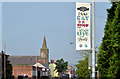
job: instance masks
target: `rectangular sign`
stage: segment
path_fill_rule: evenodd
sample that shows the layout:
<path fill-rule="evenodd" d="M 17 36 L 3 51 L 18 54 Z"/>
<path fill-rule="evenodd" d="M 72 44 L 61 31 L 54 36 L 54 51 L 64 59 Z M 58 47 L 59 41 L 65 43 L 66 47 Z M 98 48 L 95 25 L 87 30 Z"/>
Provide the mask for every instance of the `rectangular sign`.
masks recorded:
<path fill-rule="evenodd" d="M 91 46 L 90 41 L 90 3 L 78 3 L 77 1 L 76 6 L 76 50 L 90 50 Z"/>

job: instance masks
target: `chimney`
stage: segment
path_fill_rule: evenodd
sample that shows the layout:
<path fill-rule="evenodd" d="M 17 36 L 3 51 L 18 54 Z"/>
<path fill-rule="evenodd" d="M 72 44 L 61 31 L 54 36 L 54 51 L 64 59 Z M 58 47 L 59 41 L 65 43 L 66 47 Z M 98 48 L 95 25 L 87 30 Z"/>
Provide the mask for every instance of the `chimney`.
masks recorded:
<path fill-rule="evenodd" d="M 54 60 L 51 60 L 51 63 L 54 63 Z"/>

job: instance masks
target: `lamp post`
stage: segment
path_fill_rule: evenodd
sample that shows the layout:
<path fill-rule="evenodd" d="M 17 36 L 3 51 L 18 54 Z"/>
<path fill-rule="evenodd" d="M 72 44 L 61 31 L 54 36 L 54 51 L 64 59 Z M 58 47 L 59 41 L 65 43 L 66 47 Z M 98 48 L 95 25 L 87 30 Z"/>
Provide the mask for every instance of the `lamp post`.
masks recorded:
<path fill-rule="evenodd" d="M 92 34 L 91 32 L 92 36 L 91 38 L 92 42 L 92 47 L 91 45 L 92 49 L 92 67 L 91 65 L 92 69 L 92 77 L 91 75 L 92 79 L 95 79 L 95 62 L 96 58 L 95 53 L 95 0 L 91 0 L 92 8 L 92 29 L 91 27 Z M 77 37 L 79 34 L 79 32 L 76 32 Z M 80 20 L 78 19 L 77 18 L 76 16 L 76 19 L 77 20 Z M 80 44 L 81 46 L 79 47 L 82 47 L 82 44 Z M 69 43 L 72 44 L 74 43 Z M 78 30 L 77 28 L 76 30 Z M 77 43 L 77 41 L 75 42 Z M 79 50 L 78 48 L 77 50 Z M 76 10 L 76 12 L 77 12 L 77 11 Z M 77 26 L 78 26 L 78 25 L 77 24 Z M 80 33 L 81 33 L 81 32 L 80 31 Z M 78 33 L 78 34 L 77 35 L 77 33 Z M 77 46 L 78 46 L 79 45 L 77 45 Z"/>
<path fill-rule="evenodd" d="M 92 0 L 92 79 L 95 79 L 95 0 Z"/>

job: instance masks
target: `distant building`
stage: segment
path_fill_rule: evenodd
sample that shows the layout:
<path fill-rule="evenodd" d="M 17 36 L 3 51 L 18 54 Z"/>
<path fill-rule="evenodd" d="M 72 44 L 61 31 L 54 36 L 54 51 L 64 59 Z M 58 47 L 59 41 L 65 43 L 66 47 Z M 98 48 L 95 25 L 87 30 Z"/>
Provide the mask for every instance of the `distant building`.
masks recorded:
<path fill-rule="evenodd" d="M 14 75 L 15 79 L 22 78 L 22 77 L 26 77 L 27 78 L 28 77 L 30 79 L 35 79 L 36 78 L 36 74 L 37 74 L 37 78 L 40 78 L 42 76 L 46 76 L 48 75 L 44 75 L 47 74 L 48 63 L 49 59 L 49 49 L 47 47 L 45 36 L 44 38 L 42 48 L 40 50 L 40 56 L 17 56 L 11 55 L 9 56 L 9 60 L 12 65 L 13 68 L 12 73 Z M 39 65 L 36 64 L 39 63 Z M 42 67 L 40 65 L 41 63 Z M 45 74 L 43 75 L 44 72 Z M 44 71 L 43 70 L 44 68 Z"/>
<path fill-rule="evenodd" d="M 75 68 L 71 67 L 73 66 L 68 66 L 65 74 L 69 74 L 69 78 L 73 78 L 75 75 Z"/>
<path fill-rule="evenodd" d="M 56 69 L 55 71 L 56 63 L 55 65 L 54 60 L 51 60 L 51 63 L 49 65 L 50 73 L 51 77 L 58 77 L 58 73 Z"/>

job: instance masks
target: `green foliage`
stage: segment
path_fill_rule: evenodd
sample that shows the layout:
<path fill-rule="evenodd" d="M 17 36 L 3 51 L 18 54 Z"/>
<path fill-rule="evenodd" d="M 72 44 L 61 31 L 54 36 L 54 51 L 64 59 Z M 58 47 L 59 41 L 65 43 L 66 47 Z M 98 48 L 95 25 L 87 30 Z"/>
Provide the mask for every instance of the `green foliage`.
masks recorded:
<path fill-rule="evenodd" d="M 110 0 L 108 1 L 115 2 L 119 2 L 120 0 Z"/>
<path fill-rule="evenodd" d="M 54 69 L 57 69 L 57 72 L 61 72 L 60 73 L 64 71 L 66 71 L 68 64 L 68 62 L 65 62 L 62 57 L 61 59 L 56 61 L 55 64 L 56 64 L 56 68 Z"/>
<path fill-rule="evenodd" d="M 119 57 L 120 51 L 120 41 L 119 43 L 120 39 L 120 2 L 115 4 L 118 6 L 116 7 L 115 16 L 112 23 L 113 28 L 112 31 L 112 36 L 113 34 L 112 39 L 112 50 L 113 54 L 110 58 L 110 63 L 109 61 L 110 66 L 109 71 L 111 71 L 107 74 L 110 75 L 115 78 L 119 78 L 120 74 L 120 55 Z"/>
<path fill-rule="evenodd" d="M 119 43 L 120 39 L 120 2 L 118 3 L 112 2 L 112 7 L 106 11 L 108 11 L 108 12 L 106 25 L 104 30 L 105 30 L 104 36 L 100 47 L 99 49 L 98 60 L 98 65 L 99 75 L 101 79 L 105 77 L 108 77 L 114 79 L 118 79 L 120 75 L 120 55 L 119 57 L 120 51 L 119 53 L 120 49 L 120 41 Z"/>
<path fill-rule="evenodd" d="M 11 65 L 9 60 L 8 59 L 9 55 L 7 55 L 4 53 L 3 52 L 2 50 L 2 68 L 3 66 L 2 71 L 2 78 L 0 79 L 4 79 L 4 74 L 6 77 L 5 79 L 14 79 L 14 76 L 12 74 L 12 65 Z M 4 70 L 6 70 L 6 73 L 4 73 Z M 5 61 L 5 62 L 4 63 L 4 61 Z M 5 66 L 5 64 L 6 64 L 6 65 Z"/>
<path fill-rule="evenodd" d="M 84 54 L 85 59 L 83 60 L 78 61 L 78 64 L 74 65 L 78 68 L 76 70 L 76 74 L 79 74 L 79 78 L 82 79 L 89 79 L 90 77 L 90 75 L 88 67 L 88 54 L 84 53 L 85 55 Z"/>

